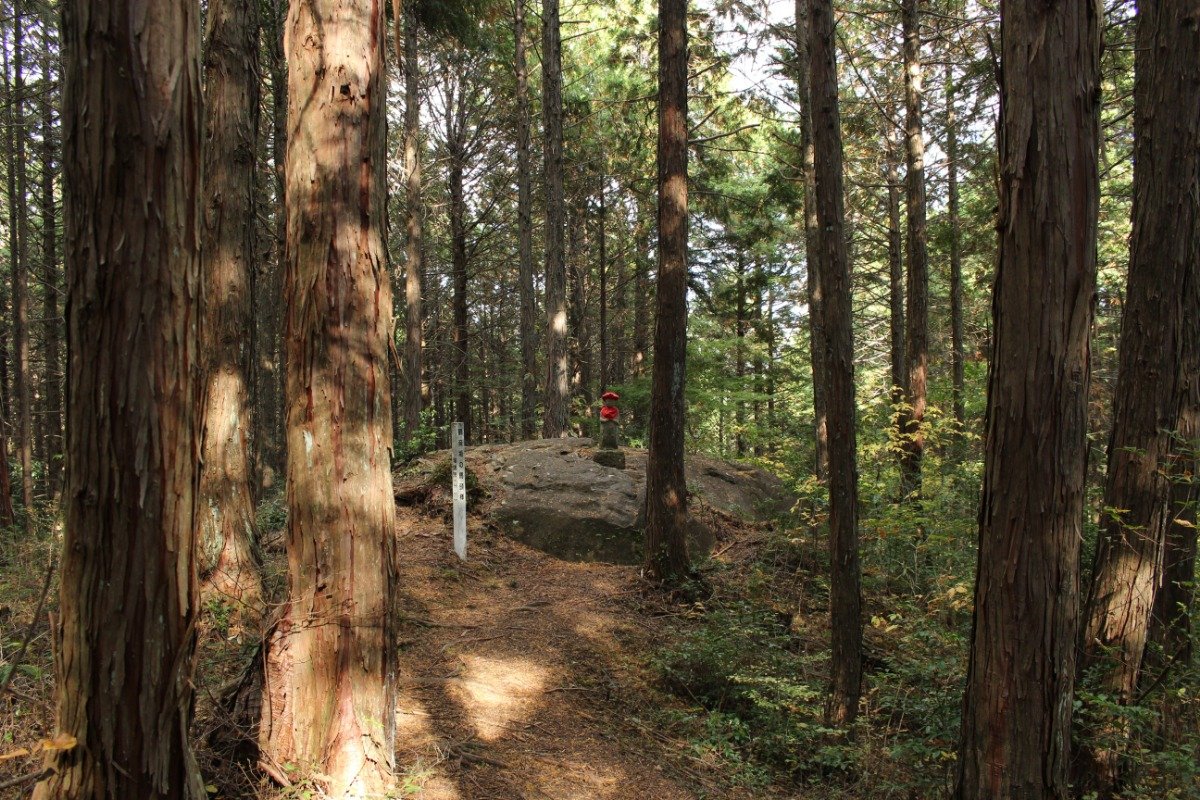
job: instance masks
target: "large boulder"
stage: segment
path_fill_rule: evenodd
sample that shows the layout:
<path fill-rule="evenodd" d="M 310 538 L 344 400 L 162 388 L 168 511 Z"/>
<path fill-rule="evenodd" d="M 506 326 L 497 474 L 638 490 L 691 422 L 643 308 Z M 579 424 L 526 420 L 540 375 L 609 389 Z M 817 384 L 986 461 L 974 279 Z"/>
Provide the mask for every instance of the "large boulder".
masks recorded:
<path fill-rule="evenodd" d="M 524 442 L 470 448 L 467 461 L 490 495 L 486 510 L 505 532 L 522 542 L 564 559 L 636 564 L 641 562 L 646 462 L 646 451 L 626 448 L 627 468 L 613 469 L 592 461 L 596 444 L 588 437 Z M 686 467 L 689 491 L 711 507 L 747 520 L 766 521 L 788 510 L 792 502 L 779 479 L 763 470 L 700 456 L 689 456 Z M 693 554 L 707 554 L 715 543 L 712 529 L 695 519 L 689 528 L 689 546 Z"/>

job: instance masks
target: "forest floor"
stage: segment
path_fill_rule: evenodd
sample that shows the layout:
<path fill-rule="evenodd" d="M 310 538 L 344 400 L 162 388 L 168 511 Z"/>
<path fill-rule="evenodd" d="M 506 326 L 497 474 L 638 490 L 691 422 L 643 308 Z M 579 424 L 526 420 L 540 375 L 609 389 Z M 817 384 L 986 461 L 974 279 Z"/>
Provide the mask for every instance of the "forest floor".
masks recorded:
<path fill-rule="evenodd" d="M 864 724 L 852 738 L 821 726 L 828 653 L 823 548 L 818 531 L 784 520 L 753 520 L 717 509 L 695 495 L 689 509 L 715 535 L 696 600 L 666 597 L 643 582 L 637 567 L 560 560 L 502 534 L 485 490 L 470 517 L 469 561 L 462 562 L 452 553 L 447 496 L 441 491 L 397 510 L 400 626 L 397 723 L 399 796 L 432 800 L 773 800 L 787 798 L 933 797 L 946 772 L 944 735 L 958 702 L 959 658 L 952 647 L 944 675 L 931 659 L 941 640 L 905 637 L 904 626 L 874 622 L 867 632 L 868 662 L 882 653 L 905 678 L 864 699 Z M 53 658 L 46 611 L 35 614 L 47 566 L 60 541 L 48 532 L 32 540 L 15 536 L 0 542 L 0 664 L 10 663 L 27 631 L 33 636 L 6 696 L 0 698 L 0 798 L 26 797 L 46 746 L 53 746 Z M 220 601 L 206 601 L 200 632 L 194 738 L 204 779 L 214 800 L 304 800 L 321 797 L 318 785 L 301 782 L 281 789 L 248 762 L 234 760 L 208 736 L 227 722 L 217 699 L 253 658 L 262 634 Z M 282 499 L 274 498 L 261 507 L 259 525 L 265 535 L 264 579 L 269 597 L 281 598 L 286 586 Z M 921 749 L 897 761 L 895 747 L 913 727 L 908 707 L 920 714 Z M 53 613 L 58 588 L 51 588 L 46 607 Z M 931 688 L 939 689 L 940 706 L 927 696 Z M 877 602 L 867 612 L 886 614 Z"/>
<path fill-rule="evenodd" d="M 400 796 L 429 800 L 605 800 L 637 796 L 648 800 L 765 799 L 783 795 L 729 785 L 726 766 L 715 753 L 703 754 L 656 723 L 664 708 L 676 705 L 682 714 L 686 704 L 661 689 L 649 658 L 679 619 L 699 613 L 648 589 L 637 567 L 563 561 L 507 538 L 491 521 L 486 504 L 470 517 L 469 561 L 460 561 L 453 551 L 446 509 L 438 501 L 397 510 L 400 627 L 397 732 Z M 220 721 L 213 700 L 245 659 L 247 632 L 223 619 L 214 620 L 211 607 L 199 672 L 198 739 Z M 217 798 L 302 798 L 305 786 L 279 792 L 245 767 L 234 766 L 202 748 L 202 764 Z M 731 557 L 761 530 L 710 509 L 698 508 L 706 523 L 718 533 L 718 551 Z M 267 563 L 267 584 L 282 580 L 282 553 L 271 551 Z"/>
<path fill-rule="evenodd" d="M 670 800 L 731 795 L 724 791 L 718 765 L 688 755 L 687 743 L 671 739 L 642 717 L 661 701 L 643 661 L 679 609 L 648 602 L 635 567 L 563 562 L 494 533 L 474 538 L 468 563 L 460 562 L 449 548 L 448 532 L 433 519 L 402 511 L 397 525 L 404 561 L 401 571 L 405 611 L 418 623 L 410 624 L 401 652 L 398 721 L 399 763 L 408 765 L 407 781 L 417 797 L 435 800 L 550 798 L 561 800 L 642 797 Z"/>

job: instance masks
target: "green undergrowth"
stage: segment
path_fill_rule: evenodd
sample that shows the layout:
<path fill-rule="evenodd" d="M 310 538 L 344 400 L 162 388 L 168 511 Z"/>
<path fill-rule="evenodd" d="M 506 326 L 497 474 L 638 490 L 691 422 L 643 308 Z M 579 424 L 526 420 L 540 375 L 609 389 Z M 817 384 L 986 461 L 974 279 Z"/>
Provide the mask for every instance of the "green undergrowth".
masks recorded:
<path fill-rule="evenodd" d="M 953 780 L 971 611 L 970 578 L 974 570 L 974 464 L 944 467 L 934 456 L 926 464 L 928 498 L 917 504 L 894 503 L 895 475 L 888 469 L 862 476 L 860 526 L 864 602 L 864 683 L 859 719 L 850 730 L 834 730 L 824 723 L 824 708 L 829 670 L 827 504 L 824 488 L 812 481 L 796 480 L 791 485 L 799 499 L 791 514 L 777 522 L 748 558 L 708 563 L 703 572 L 714 587 L 713 595 L 690 614 L 651 659 L 659 684 L 685 703 L 685 709 L 665 712 L 660 722 L 689 742 L 697 757 L 720 763 L 731 784 L 810 798 L 900 797 L 921 798 L 945 796 Z"/>

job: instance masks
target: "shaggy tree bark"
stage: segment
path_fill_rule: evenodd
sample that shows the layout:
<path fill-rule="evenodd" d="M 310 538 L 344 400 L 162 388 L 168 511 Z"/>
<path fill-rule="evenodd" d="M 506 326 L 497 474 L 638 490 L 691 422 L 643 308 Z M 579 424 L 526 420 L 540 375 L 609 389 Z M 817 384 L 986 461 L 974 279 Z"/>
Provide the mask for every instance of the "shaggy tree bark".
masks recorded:
<path fill-rule="evenodd" d="M 658 252 L 657 321 L 655 331 L 648 447 L 644 572 L 648 579 L 670 586 L 685 578 L 690 568 L 686 544 L 687 490 L 684 469 L 685 378 L 686 371 L 688 191 L 687 180 L 687 0 L 659 0 L 658 208 Z"/>
<path fill-rule="evenodd" d="M 856 718 L 861 690 L 861 597 L 857 521 L 858 507 L 852 313 L 852 287 L 844 232 L 843 159 L 838 102 L 834 16 L 831 0 L 809 0 L 811 62 L 810 83 L 819 239 L 819 262 L 823 299 L 823 320 L 827 341 L 825 367 L 828 381 L 829 481 L 829 542 L 831 561 L 831 685 L 827 716 L 832 725 L 845 726 Z"/>
<path fill-rule="evenodd" d="M 391 415 L 388 344 L 392 329 L 390 287 L 381 234 L 384 213 L 385 95 L 383 4 L 341 0 L 295 0 L 285 23 L 289 68 L 287 182 L 287 382 L 289 598 L 267 644 L 266 685 L 259 739 L 265 761 L 276 768 L 291 762 L 303 773 L 321 774 L 326 794 L 333 798 L 380 796 L 392 790 L 395 746 L 395 593 L 394 506 L 390 477 Z"/>
<path fill-rule="evenodd" d="M 205 131 L 202 271 L 205 289 L 201 355 L 205 362 L 207 387 L 201 492 L 200 560 L 198 566 L 204 593 L 233 600 L 257 617 L 263 589 L 254 553 L 255 517 L 251 494 L 248 445 L 251 410 L 247 403 L 247 378 L 241 349 L 249 327 L 250 276 L 256 253 L 255 163 L 258 127 L 258 0 L 210 0 L 207 15 L 207 39 L 204 52 L 205 98 Z"/>
<path fill-rule="evenodd" d="M 536 304 L 533 273 L 533 221 L 532 210 L 531 117 L 526 54 L 525 0 L 514 0 L 514 65 L 517 92 L 516 141 L 518 164 L 517 174 L 518 188 L 518 265 L 522 375 L 520 432 L 522 439 L 532 439 L 536 432 L 537 392 L 537 347 Z"/>
<path fill-rule="evenodd" d="M 546 350 L 547 364 L 544 398 L 543 436 L 548 439 L 566 436 L 568 432 L 570 390 L 568 356 L 568 320 L 564 247 L 566 209 L 563 182 L 563 130 L 561 44 L 559 13 L 559 0 L 543 0 L 542 66 L 546 202 L 545 287 L 547 322 Z"/>
<path fill-rule="evenodd" d="M 206 798 L 188 740 L 198 599 L 195 562 L 204 391 L 199 362 L 201 122 L 199 12 L 197 4 L 75 0 L 64 4 L 64 184 L 69 343 L 66 514 L 61 582 L 61 642 L 57 651 L 57 731 L 71 746 L 46 755 L 51 774 L 35 787 L 34 798 L 96 800 Z"/>
<path fill-rule="evenodd" d="M 906 165 L 907 262 L 905 360 L 907 371 L 905 385 L 905 402 L 900 419 L 901 447 L 902 497 L 919 497 L 921 489 L 921 467 L 925 437 L 922 427 L 927 404 L 928 338 L 928 267 L 925 176 L 922 107 L 922 71 L 918 0 L 902 0 L 905 80 L 905 143 Z"/>
<path fill-rule="evenodd" d="M 1079 611 L 1078 563 L 1085 485 L 1089 340 L 1095 290 L 1098 190 L 1100 5 L 1059 1 L 1041 5 L 1014 3 L 1001 6 L 1002 76 L 1001 82 L 999 259 L 994 295 L 994 351 L 989 385 L 983 494 L 981 503 L 977 581 L 956 798 L 1067 798 L 1070 735 Z"/>
<path fill-rule="evenodd" d="M 1139 6 L 1135 68 L 1135 149 L 1131 248 L 1104 503 L 1107 511 L 1097 549 L 1093 580 L 1086 607 L 1080 669 L 1098 668 L 1102 687 L 1123 704 L 1134 703 L 1157 591 L 1173 591 L 1164 580 L 1164 545 L 1186 509 L 1174 506 L 1173 484 L 1185 482 L 1194 431 L 1200 364 L 1186 355 L 1200 347 L 1200 195 L 1200 59 L 1200 29 L 1193 4 L 1184 0 L 1161 0 Z M 1094 748 L 1080 754 L 1077 783 L 1104 798 L 1114 796 L 1120 784 L 1121 754 L 1117 748 Z"/>

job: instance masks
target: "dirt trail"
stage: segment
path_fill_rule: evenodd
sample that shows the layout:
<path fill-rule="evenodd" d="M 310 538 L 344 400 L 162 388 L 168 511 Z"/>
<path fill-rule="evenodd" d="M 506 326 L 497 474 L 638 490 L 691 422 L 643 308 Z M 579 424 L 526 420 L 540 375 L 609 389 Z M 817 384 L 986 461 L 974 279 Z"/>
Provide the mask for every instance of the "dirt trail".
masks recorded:
<path fill-rule="evenodd" d="M 635 715 L 650 689 L 633 654 L 652 646 L 656 629 L 670 620 L 641 614 L 641 587 L 635 568 L 562 562 L 488 531 L 483 520 L 472 518 L 469 561 L 464 564 L 450 550 L 450 533 L 441 521 L 398 508 L 402 625 L 398 716 L 398 764 L 407 765 L 406 788 L 425 800 L 599 800 L 634 797 L 663 800 L 735 796 L 721 790 L 712 769 L 684 752 L 684 743 L 671 741 Z"/>

